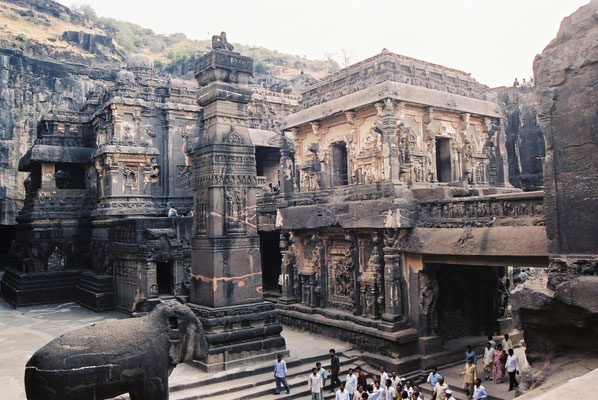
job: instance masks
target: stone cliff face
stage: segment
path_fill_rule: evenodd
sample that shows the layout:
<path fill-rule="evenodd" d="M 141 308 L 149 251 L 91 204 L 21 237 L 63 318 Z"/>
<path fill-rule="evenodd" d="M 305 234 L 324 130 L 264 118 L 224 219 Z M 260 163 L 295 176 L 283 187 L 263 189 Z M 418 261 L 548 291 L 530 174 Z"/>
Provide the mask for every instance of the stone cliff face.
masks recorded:
<path fill-rule="evenodd" d="M 31 57 L 18 50 L 0 48 L 0 225 L 14 224 L 16 216 L 25 196 L 23 182 L 27 175 L 18 171 L 18 162 L 35 140 L 37 125 L 42 115 L 53 109 L 77 109 L 83 105 L 87 92 L 94 86 L 109 81 L 113 73 L 111 69 L 100 69 L 78 64 L 69 64 Z"/>
<path fill-rule="evenodd" d="M 487 98 L 500 104 L 505 117 L 506 145 L 509 163 L 509 182 L 515 187 L 528 191 L 539 190 L 543 189 L 543 166 L 545 151 L 544 138 L 537 120 L 537 109 L 534 88 L 523 91 L 519 88 L 508 87 L 510 88 L 495 88 L 487 92 Z"/>
<path fill-rule="evenodd" d="M 527 347 L 526 352 L 533 366 L 541 366 L 542 362 L 551 363 L 555 357 L 598 354 L 598 344 L 595 339 L 598 334 L 598 227 L 598 135 L 598 0 L 594 0 L 563 20 L 557 36 L 534 61 L 538 117 L 546 141 L 545 186 L 544 209 L 549 246 L 550 266 L 546 280 L 527 283 L 518 288 L 511 296 L 513 310 L 518 314 Z"/>

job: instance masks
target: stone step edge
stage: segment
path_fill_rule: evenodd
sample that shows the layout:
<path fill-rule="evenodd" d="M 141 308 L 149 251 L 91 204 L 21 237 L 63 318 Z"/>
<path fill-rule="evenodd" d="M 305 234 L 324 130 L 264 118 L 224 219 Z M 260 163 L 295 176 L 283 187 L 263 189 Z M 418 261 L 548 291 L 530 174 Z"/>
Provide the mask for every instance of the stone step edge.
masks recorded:
<path fill-rule="evenodd" d="M 260 382 L 246 384 L 238 387 L 225 389 L 215 392 L 193 395 L 186 397 L 171 397 L 172 400 L 195 400 L 210 397 L 210 398 L 235 393 L 242 395 L 239 397 L 234 397 L 234 399 L 248 399 L 259 398 L 264 395 L 273 394 L 275 385 L 273 376 L 269 374 L 269 378 Z M 292 392 L 282 398 L 291 398 L 308 396 L 307 381 L 305 377 L 309 374 L 305 371 L 287 377 L 287 382 Z M 304 386 L 304 390 L 296 391 L 300 386 Z M 281 393 L 285 393 L 284 386 Z M 335 395 L 330 393 L 331 399 Z M 226 397 L 230 399 L 232 397 Z"/>
<path fill-rule="evenodd" d="M 263 376 L 271 376 L 273 373 L 272 363 L 268 363 L 267 365 L 259 366 L 255 369 L 249 370 L 243 370 L 227 375 L 220 375 L 206 380 L 188 383 L 175 384 L 170 387 L 170 392 L 174 393 L 195 388 L 200 386 L 203 387 L 210 385 L 243 378 L 253 376 L 257 379 Z M 304 359 L 300 359 L 292 360 L 287 363 L 287 369 L 291 372 L 287 377 L 294 377 L 301 374 L 306 373 L 305 370 L 299 370 L 297 369 L 305 364 L 314 364 L 318 361 L 322 362 L 323 366 L 329 367 L 329 364 L 325 364 L 330 360 L 327 358 L 322 358 L 322 356 L 312 356 Z M 353 356 L 349 358 L 345 356 L 343 360 L 341 360 L 341 366 L 346 364 L 353 363 L 359 359 Z"/>

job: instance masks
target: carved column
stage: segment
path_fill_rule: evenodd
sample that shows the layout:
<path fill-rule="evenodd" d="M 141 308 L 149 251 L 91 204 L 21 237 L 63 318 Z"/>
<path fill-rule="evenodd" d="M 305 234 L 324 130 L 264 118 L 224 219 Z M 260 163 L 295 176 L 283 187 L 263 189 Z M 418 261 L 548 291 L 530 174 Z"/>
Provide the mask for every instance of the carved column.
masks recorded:
<path fill-rule="evenodd" d="M 280 147 L 279 176 L 280 184 L 279 201 L 280 205 L 278 206 L 285 205 L 292 198 L 294 190 L 293 179 L 293 161 L 290 152 L 290 145 L 287 138 L 283 132 L 280 139 Z"/>
<path fill-rule="evenodd" d="M 350 273 L 351 281 L 350 283 L 351 287 L 351 295 L 353 306 L 353 315 L 360 315 L 360 305 L 359 296 L 360 294 L 358 282 L 359 268 L 359 261 L 356 243 L 357 240 L 355 235 L 351 233 L 345 234 L 345 239 L 349 244 L 345 253 L 345 260 L 347 269 Z"/>
<path fill-rule="evenodd" d="M 192 241 L 190 306 L 203 324 L 208 340 L 207 356 L 197 360 L 202 368 L 211 371 L 229 368 L 232 363 L 257 359 L 273 352 L 284 352 L 285 342 L 279 333 L 282 329 L 274 304 L 263 302 L 260 245 L 257 229 L 256 197 L 258 189 L 254 146 L 250 137 L 247 124 L 247 105 L 251 100 L 252 93 L 248 86 L 253 70 L 253 60 L 234 51 L 224 35 L 214 37 L 212 51 L 204 55 L 197 61 L 195 75 L 199 85 L 198 103 L 203 109 L 200 119 L 199 140 L 194 148 L 193 187 L 196 209 L 197 232 Z M 211 341 L 218 336 L 226 337 L 226 343 Z"/>
<path fill-rule="evenodd" d="M 324 306 L 326 297 L 326 281 L 327 277 L 325 257 L 325 248 L 323 240 L 315 233 L 311 239 L 315 246 L 314 255 L 314 272 L 311 276 L 310 280 L 311 292 L 311 299 L 310 306 L 315 307 Z"/>
<path fill-rule="evenodd" d="M 385 181 L 399 181 L 399 170 L 400 166 L 399 159 L 398 146 L 396 133 L 397 125 L 397 121 L 395 116 L 393 103 L 391 99 L 386 99 L 379 119 L 375 121 L 374 130 L 382 135 L 382 144 L 383 166 L 384 177 Z"/>
<path fill-rule="evenodd" d="M 294 275 L 295 277 L 294 268 L 293 255 L 289 241 L 286 233 L 282 232 L 280 235 L 280 240 L 279 245 L 282 257 L 281 271 L 282 277 L 282 294 L 278 301 L 286 304 L 295 303 L 296 301 L 294 290 Z"/>
<path fill-rule="evenodd" d="M 381 318 L 385 322 L 386 328 L 391 330 L 396 328 L 399 322 L 404 321 L 401 288 L 401 281 L 403 276 L 401 266 L 399 249 L 395 245 L 398 239 L 399 231 L 395 229 L 385 229 L 384 232 L 384 291 L 385 295 L 384 302 L 384 310 Z"/>

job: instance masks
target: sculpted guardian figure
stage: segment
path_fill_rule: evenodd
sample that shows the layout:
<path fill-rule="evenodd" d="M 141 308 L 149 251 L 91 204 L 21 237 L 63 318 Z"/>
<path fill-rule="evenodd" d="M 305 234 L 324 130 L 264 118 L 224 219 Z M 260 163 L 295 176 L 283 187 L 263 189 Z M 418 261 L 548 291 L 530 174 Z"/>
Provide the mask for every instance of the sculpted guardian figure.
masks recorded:
<path fill-rule="evenodd" d="M 145 317 L 95 324 L 68 332 L 50 342 L 35 353 L 28 362 L 25 369 L 25 387 L 28 400 L 60 400 L 109 399 L 128 392 L 132 400 L 167 400 L 169 396 L 168 376 L 178 364 L 192 359 L 195 353 L 196 358 L 204 357 L 207 350 L 207 342 L 201 324 L 191 309 L 173 300 L 160 303 Z"/>
<path fill-rule="evenodd" d="M 212 38 L 212 48 L 215 50 L 221 50 L 232 51 L 234 50 L 234 46 L 228 42 L 226 36 L 226 34 L 223 30 L 220 35 L 213 35 Z"/>

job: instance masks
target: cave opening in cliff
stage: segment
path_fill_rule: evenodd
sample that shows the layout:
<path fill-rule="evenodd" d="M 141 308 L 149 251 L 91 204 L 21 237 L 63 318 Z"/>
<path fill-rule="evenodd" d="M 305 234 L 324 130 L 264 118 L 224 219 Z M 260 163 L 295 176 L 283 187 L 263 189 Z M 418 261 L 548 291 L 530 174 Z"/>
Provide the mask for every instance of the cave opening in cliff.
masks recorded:
<path fill-rule="evenodd" d="M 436 164 L 437 180 L 440 182 L 449 182 L 452 180 L 451 163 L 451 147 L 449 138 L 436 138 Z"/>
<path fill-rule="evenodd" d="M 498 329 L 497 321 L 499 317 L 499 312 L 497 282 L 497 271 L 501 267 L 477 266 L 468 266 L 445 264 L 426 264 L 425 271 L 435 278 L 438 285 L 438 294 L 436 304 L 436 310 L 437 326 L 436 333 L 440 336 L 447 339 L 471 336 L 481 336 L 494 335 Z"/>
<path fill-rule="evenodd" d="M 259 232 L 260 240 L 260 248 L 262 268 L 262 283 L 264 295 L 272 295 L 279 296 L 279 291 L 278 281 L 281 271 L 281 267 L 282 257 L 279 248 L 279 231 L 273 231 L 265 232 Z"/>

